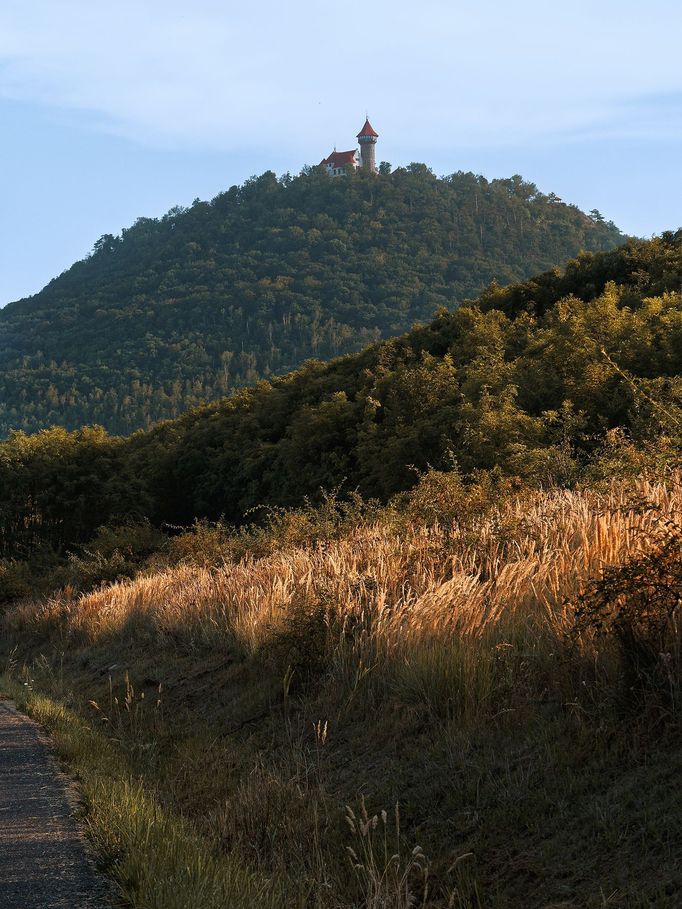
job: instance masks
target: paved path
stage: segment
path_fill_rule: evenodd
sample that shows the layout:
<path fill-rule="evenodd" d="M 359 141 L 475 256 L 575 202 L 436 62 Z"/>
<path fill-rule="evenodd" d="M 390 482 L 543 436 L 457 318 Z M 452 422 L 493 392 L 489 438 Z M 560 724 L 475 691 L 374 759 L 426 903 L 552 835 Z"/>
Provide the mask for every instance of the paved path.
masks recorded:
<path fill-rule="evenodd" d="M 92 867 L 84 840 L 73 817 L 65 779 L 56 766 L 38 726 L 15 710 L 9 702 L 0 701 L 0 909 L 102 909 L 111 905 L 108 901 L 109 889 Z"/>

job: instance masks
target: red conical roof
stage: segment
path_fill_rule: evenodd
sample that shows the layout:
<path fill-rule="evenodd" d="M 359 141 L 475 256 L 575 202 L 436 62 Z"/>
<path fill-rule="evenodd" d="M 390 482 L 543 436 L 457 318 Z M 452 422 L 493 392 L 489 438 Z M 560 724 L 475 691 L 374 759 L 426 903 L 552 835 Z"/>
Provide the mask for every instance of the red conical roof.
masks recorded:
<path fill-rule="evenodd" d="M 371 125 L 368 118 L 367 118 L 363 127 L 361 131 L 357 134 L 357 138 L 368 137 L 378 138 L 378 134 Z"/>

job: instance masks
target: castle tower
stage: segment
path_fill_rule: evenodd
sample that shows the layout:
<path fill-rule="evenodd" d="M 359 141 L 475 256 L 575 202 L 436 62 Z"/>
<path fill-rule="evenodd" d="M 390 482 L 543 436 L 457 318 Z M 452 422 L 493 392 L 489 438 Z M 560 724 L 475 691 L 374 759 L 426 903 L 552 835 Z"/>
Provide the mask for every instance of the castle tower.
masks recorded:
<path fill-rule="evenodd" d="M 357 137 L 361 152 L 361 167 L 372 172 L 377 172 L 375 156 L 375 148 L 378 137 L 378 133 L 373 129 L 367 117 L 365 123 Z"/>

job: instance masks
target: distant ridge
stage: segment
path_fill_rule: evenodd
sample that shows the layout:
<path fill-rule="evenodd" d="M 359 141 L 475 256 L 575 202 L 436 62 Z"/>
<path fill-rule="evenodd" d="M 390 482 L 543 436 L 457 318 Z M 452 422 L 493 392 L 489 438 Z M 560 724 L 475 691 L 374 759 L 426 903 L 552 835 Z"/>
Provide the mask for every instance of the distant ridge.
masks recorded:
<path fill-rule="evenodd" d="M 438 307 L 454 308 L 495 280 L 502 286 L 566 262 L 582 250 L 609 250 L 624 240 L 615 225 L 543 194 L 519 177 L 491 181 L 467 172 L 439 179 L 422 163 L 375 175 L 361 172 L 331 181 L 320 167 L 278 179 L 271 171 L 188 209 L 174 208 L 160 220 L 141 218 L 118 237 L 107 235 L 98 240 L 90 257 L 75 264 L 36 295 L 0 310 L 0 437 L 15 429 L 34 431 L 53 424 L 71 428 L 98 422 L 114 433 L 127 434 L 266 377 L 292 370 L 309 358 L 329 359 L 407 330 L 415 322 L 430 320 Z"/>

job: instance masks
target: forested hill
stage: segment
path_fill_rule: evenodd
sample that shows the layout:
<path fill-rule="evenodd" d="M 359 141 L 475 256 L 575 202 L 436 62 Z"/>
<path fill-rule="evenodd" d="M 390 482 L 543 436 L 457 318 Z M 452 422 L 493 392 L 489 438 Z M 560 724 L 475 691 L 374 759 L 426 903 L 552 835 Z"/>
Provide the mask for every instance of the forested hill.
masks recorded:
<path fill-rule="evenodd" d="M 358 490 L 364 498 L 387 499 L 414 486 L 421 471 L 457 468 L 470 479 L 482 473 L 545 485 L 570 485 L 579 479 L 610 436 L 608 445 L 627 438 L 662 457 L 674 438 L 677 464 L 682 444 L 682 231 L 649 241 L 632 241 L 616 251 L 579 256 L 564 272 L 551 272 L 510 288 L 489 289 L 478 301 L 464 304 L 451 314 L 442 311 L 432 323 L 328 363 L 311 361 L 290 374 L 266 381 L 127 438 L 111 437 L 98 427 L 70 433 L 58 428 L 28 436 L 17 432 L 0 445 L 0 558 L 39 550 L 44 544 L 54 553 L 91 538 L 100 524 L 146 518 L 157 524 L 188 525 L 198 518 L 241 520 L 257 506 L 296 506 L 325 489 Z"/>
<path fill-rule="evenodd" d="M 265 377 L 290 371 L 308 358 L 328 359 L 404 331 L 418 321 L 428 321 L 439 306 L 451 309 L 495 280 L 502 286 L 565 262 L 582 250 L 609 250 L 624 239 L 614 224 L 542 194 L 519 177 L 491 181 L 467 172 L 437 179 L 423 164 L 373 176 L 361 173 L 332 181 L 317 168 L 294 178 L 267 173 L 188 209 L 175 209 L 159 220 L 142 218 L 119 236 L 102 236 L 90 257 L 75 264 L 35 296 L 0 309 L 0 437 L 17 428 L 31 431 L 53 424 L 73 428 L 94 422 L 123 435 Z"/>

